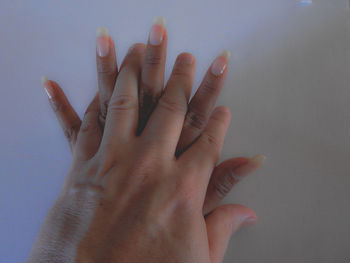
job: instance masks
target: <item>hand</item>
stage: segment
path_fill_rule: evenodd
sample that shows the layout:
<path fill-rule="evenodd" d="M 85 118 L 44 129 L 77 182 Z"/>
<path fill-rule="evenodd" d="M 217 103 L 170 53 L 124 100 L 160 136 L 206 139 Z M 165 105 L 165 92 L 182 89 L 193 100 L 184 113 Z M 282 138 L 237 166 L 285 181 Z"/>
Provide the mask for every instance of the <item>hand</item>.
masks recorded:
<path fill-rule="evenodd" d="M 141 133 L 161 94 L 164 84 L 164 72 L 166 57 L 167 33 L 164 27 L 162 42 L 158 45 L 137 43 L 129 49 L 129 53 L 121 64 L 120 71 L 130 64 L 130 56 L 134 59 L 140 71 L 139 99 L 138 134 Z M 205 127 L 223 86 L 227 71 L 227 63 L 221 74 L 213 74 L 212 67 L 229 59 L 229 52 L 222 52 L 208 70 L 200 86 L 189 104 L 181 134 L 176 151 L 177 156 L 191 145 L 200 135 Z M 96 62 L 97 66 L 99 95 L 98 119 L 99 123 L 87 144 L 81 151 L 93 151 L 101 141 L 109 102 L 118 78 L 118 70 L 114 43 L 106 28 L 99 28 L 97 34 Z M 258 155 L 252 158 L 241 157 L 228 159 L 215 167 L 210 179 L 203 208 L 204 215 L 212 211 L 229 192 L 240 179 L 258 169 L 263 161 L 263 157 Z M 75 151 L 77 138 L 82 122 L 58 84 L 52 81 L 47 88 L 50 92 L 49 101 L 69 143 L 71 151 Z M 215 73 L 220 73 L 217 68 Z M 85 152 L 84 156 L 90 153 Z"/>
<path fill-rule="evenodd" d="M 212 213 L 203 218 L 203 207 L 211 174 L 219 158 L 230 117 L 229 108 L 221 106 L 215 109 L 197 140 L 179 152 L 178 142 L 183 133 L 183 128 L 194 77 L 195 61 L 191 54 L 183 53 L 179 55 L 169 80 L 164 91 L 159 98 L 142 130 L 139 129 L 139 114 L 138 89 L 142 84 L 139 77 L 144 68 L 141 68 L 142 48 L 135 45 L 125 58 L 120 71 L 108 107 L 103 135 L 100 128 L 100 102 L 98 93 L 87 110 L 75 140 L 72 165 L 61 194 L 50 211 L 40 232 L 28 262 L 117 262 L 221 262 L 230 236 L 239 228 L 256 222 L 256 215 L 252 210 L 238 205 L 227 205 L 214 209 Z M 227 72 L 227 60 L 223 55 L 213 64 L 224 70 L 218 70 L 211 77 L 218 78 Z M 57 98 L 54 92 L 61 91 L 56 83 L 47 79 L 44 84 L 51 98 Z M 151 28 L 166 35 L 165 29 L 158 24 Z M 70 106 L 56 112 L 71 111 Z M 148 45 L 152 44 L 152 32 Z M 53 104 L 54 106 L 67 104 Z"/>

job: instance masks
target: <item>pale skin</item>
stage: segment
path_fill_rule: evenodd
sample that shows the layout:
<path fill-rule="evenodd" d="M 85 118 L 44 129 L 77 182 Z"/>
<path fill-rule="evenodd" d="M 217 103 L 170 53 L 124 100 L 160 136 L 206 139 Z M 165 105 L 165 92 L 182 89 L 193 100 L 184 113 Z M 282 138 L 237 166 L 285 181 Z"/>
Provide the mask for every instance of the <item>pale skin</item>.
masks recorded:
<path fill-rule="evenodd" d="M 159 22 L 152 26 L 147 45 L 139 43 L 132 46 L 118 70 L 114 42 L 105 30 L 100 29 L 97 41 L 96 58 L 99 90 L 87 109 L 83 119 L 79 118 L 58 84 L 51 80 L 45 80 L 44 85 L 57 118 L 68 139 L 73 158 L 71 168 L 60 195 L 46 217 L 30 256 L 28 262 L 62 262 L 64 251 L 74 251 L 74 258 L 67 262 L 205 262 L 217 263 L 222 262 L 230 237 L 241 227 L 256 224 L 257 217 L 254 211 L 241 205 L 232 204 L 219 206 L 220 202 L 241 177 L 248 175 L 259 167 L 263 160 L 263 156 L 232 158 L 218 164 L 225 136 L 230 120 L 230 110 L 224 106 L 215 107 L 216 100 L 223 86 L 228 69 L 228 57 L 226 52 L 219 55 L 210 66 L 193 98 L 189 101 L 194 79 L 196 60 L 190 53 L 182 53 L 178 56 L 168 81 L 164 84 L 164 72 L 166 56 L 167 34 L 164 24 Z M 47 241 L 50 240 L 50 249 L 45 249 Z"/>

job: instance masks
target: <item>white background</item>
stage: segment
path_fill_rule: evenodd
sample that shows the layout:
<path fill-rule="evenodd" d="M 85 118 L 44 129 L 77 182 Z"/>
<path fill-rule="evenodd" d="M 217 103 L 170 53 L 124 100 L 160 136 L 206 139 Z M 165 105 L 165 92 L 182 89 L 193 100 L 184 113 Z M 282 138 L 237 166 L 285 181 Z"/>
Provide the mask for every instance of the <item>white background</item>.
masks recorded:
<path fill-rule="evenodd" d="M 250 263 L 261 262 L 288 262 L 350 263 L 350 57 L 350 11 L 346 0 L 314 0 L 311 5 L 301 5 L 295 0 L 245 0 L 201 1 L 197 0 L 101 1 L 27 1 L 1 0 L 0 7 L 0 224 L 0 262 L 13 263 L 25 261 L 44 216 L 56 197 L 70 165 L 70 155 L 68 146 L 48 102 L 39 80 L 43 74 L 60 83 L 78 112 L 82 114 L 96 89 L 95 58 L 95 29 L 101 25 L 107 26 L 116 42 L 119 63 L 133 42 L 145 42 L 154 16 L 161 15 L 166 18 L 169 38 L 167 76 L 178 53 L 185 51 L 193 53 L 197 59 L 197 86 L 211 60 L 225 47 L 232 53 L 228 78 L 219 103 L 228 105 L 232 112 L 232 120 L 222 157 L 266 155 L 268 160 L 259 171 L 239 184 L 225 201 L 243 204 L 255 210 L 259 218 L 258 224 L 252 228 L 241 230 L 231 241 L 224 262 Z"/>

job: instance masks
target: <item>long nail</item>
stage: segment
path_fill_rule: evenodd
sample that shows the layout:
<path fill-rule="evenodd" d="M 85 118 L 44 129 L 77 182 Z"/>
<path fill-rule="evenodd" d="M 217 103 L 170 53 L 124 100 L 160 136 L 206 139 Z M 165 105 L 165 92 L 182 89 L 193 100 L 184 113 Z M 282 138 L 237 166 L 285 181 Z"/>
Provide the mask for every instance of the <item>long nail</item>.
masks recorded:
<path fill-rule="evenodd" d="M 263 155 L 257 155 L 253 157 L 249 160 L 249 161 L 241 165 L 234 169 L 233 173 L 233 178 L 238 181 L 242 179 L 245 176 L 253 172 L 263 164 L 266 159 L 267 158 Z"/>
<path fill-rule="evenodd" d="M 165 21 L 164 17 L 160 16 L 158 16 L 154 18 L 153 22 L 149 35 L 149 43 L 152 45 L 159 45 L 162 43 L 163 39 L 164 31 L 166 22 Z"/>
<path fill-rule="evenodd" d="M 223 50 L 214 61 L 212 64 L 211 68 L 211 72 L 216 76 L 223 74 L 227 66 L 231 55 L 229 51 L 225 50 Z"/>
<path fill-rule="evenodd" d="M 49 79 L 45 76 L 44 76 L 41 78 L 41 82 L 44 87 L 46 93 L 49 99 L 52 99 L 53 95 L 53 92 L 50 85 L 48 85 Z"/>
<path fill-rule="evenodd" d="M 97 30 L 97 32 L 96 47 L 98 56 L 102 57 L 106 56 L 109 52 L 109 32 L 107 28 L 103 27 L 99 27 Z"/>

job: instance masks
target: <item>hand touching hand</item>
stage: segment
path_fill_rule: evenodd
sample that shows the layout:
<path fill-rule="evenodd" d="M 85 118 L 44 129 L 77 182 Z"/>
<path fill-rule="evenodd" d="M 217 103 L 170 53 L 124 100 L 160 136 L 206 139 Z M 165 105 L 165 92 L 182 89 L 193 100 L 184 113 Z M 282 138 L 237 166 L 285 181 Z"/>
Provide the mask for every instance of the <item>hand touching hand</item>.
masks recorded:
<path fill-rule="evenodd" d="M 99 85 L 99 91 L 91 103 L 81 121 L 56 83 L 47 79 L 44 83 L 59 121 L 68 136 L 73 154 L 72 165 L 61 194 L 50 211 L 40 232 L 29 262 L 116 262 L 221 262 L 231 234 L 243 225 L 255 223 L 257 218 L 252 210 L 238 205 L 225 205 L 212 210 L 234 184 L 241 174 L 246 174 L 259 166 L 262 160 L 260 156 L 252 159 L 242 158 L 228 160 L 216 167 L 219 158 L 230 117 L 229 109 L 222 106 L 212 111 L 227 72 L 227 53 L 221 54 L 212 64 L 193 99 L 189 102 L 195 71 L 195 59 L 190 53 L 179 54 L 164 90 L 163 86 L 166 45 L 166 31 L 162 22 L 152 26 L 147 46 L 136 44 L 128 52 L 118 73 L 116 63 L 113 40 L 106 34 L 98 37 L 97 57 Z"/>
<path fill-rule="evenodd" d="M 106 28 L 99 28 L 97 34 L 96 47 L 96 58 L 99 94 L 98 121 L 99 125 L 94 130 L 95 134 L 91 134 L 92 139 L 86 142 L 89 149 L 100 143 L 105 122 L 109 102 L 115 86 L 119 71 L 129 64 L 130 57 L 134 57 L 140 70 L 138 91 L 139 99 L 138 134 L 142 131 L 163 90 L 164 84 L 164 72 L 166 57 L 167 35 L 166 29 L 163 28 L 162 42 L 158 45 L 152 45 L 149 41 L 146 47 L 143 43 L 138 43 L 130 47 L 129 52 L 122 63 L 118 72 L 114 43 Z M 189 104 L 181 134 L 176 151 L 177 155 L 192 144 L 200 135 L 205 127 L 223 86 L 228 67 L 226 63 L 230 56 L 228 52 L 222 52 L 213 62 L 194 96 Z M 263 157 L 258 155 L 252 158 L 240 157 L 228 159 L 215 167 L 210 178 L 203 209 L 205 215 L 214 209 L 240 179 L 258 169 L 263 161 Z M 49 100 L 52 107 L 68 141 L 72 152 L 75 150 L 77 138 L 82 123 L 78 115 L 73 108 L 62 90 L 57 83 L 51 81 L 46 83 L 46 88 L 49 92 Z M 161 24 L 162 20 L 157 22 Z M 85 151 L 85 148 L 79 150 Z"/>

